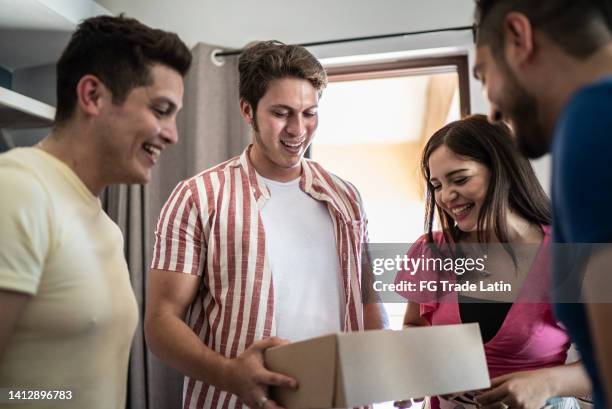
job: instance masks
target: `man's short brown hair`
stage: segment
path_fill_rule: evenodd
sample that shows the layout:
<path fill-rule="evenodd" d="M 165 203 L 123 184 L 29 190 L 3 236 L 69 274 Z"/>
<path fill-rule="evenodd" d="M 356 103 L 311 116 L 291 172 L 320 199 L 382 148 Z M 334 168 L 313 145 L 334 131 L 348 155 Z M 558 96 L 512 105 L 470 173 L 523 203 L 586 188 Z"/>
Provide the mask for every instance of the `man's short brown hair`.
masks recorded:
<path fill-rule="evenodd" d="M 89 74 L 96 76 L 111 91 L 114 103 L 121 104 L 134 87 L 149 85 L 152 80 L 150 73 L 151 65 L 162 64 L 176 71 L 183 77 L 188 70 L 192 59 L 190 51 L 176 34 L 151 28 L 134 19 L 121 15 L 117 17 L 109 16 L 100 16 L 89 18 L 80 23 L 59 60 L 57 66 L 57 106 L 55 119 L 56 125 L 64 123 L 73 116 L 76 105 L 76 86 L 82 77 Z"/>
<path fill-rule="evenodd" d="M 239 96 L 248 102 L 255 113 L 259 100 L 264 96 L 271 81 L 284 78 L 297 78 L 309 81 L 317 91 L 320 97 L 327 83 L 327 75 L 319 61 L 308 51 L 304 47 L 295 45 L 287 45 L 281 42 L 273 40 L 258 42 L 246 48 L 240 55 L 238 67 L 239 71 Z"/>
<path fill-rule="evenodd" d="M 608 0 L 476 0 L 476 7 L 475 20 L 477 28 L 477 45 L 488 45 L 495 56 L 500 56 L 504 48 L 502 27 L 504 19 L 509 12 L 520 12 L 528 18 L 534 28 L 539 29 L 567 53 L 577 58 L 585 58 L 589 56 L 612 39 L 612 3 Z"/>

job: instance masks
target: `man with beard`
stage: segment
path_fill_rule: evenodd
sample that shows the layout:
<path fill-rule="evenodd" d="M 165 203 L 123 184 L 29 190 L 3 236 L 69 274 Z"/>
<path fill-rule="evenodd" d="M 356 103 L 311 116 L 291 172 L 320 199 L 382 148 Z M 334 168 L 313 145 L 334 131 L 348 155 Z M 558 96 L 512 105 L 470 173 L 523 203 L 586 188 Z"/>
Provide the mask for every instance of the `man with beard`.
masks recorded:
<path fill-rule="evenodd" d="M 329 173 L 315 162 L 303 158 L 318 125 L 318 100 L 327 81 L 326 73 L 315 57 L 302 47 L 267 41 L 250 46 L 241 54 L 239 62 L 240 113 L 253 130 L 253 143 L 240 155 L 179 183 L 162 210 L 156 233 L 155 253 L 149 280 L 149 294 L 145 322 L 147 340 L 153 352 L 185 375 L 183 408 L 277 408 L 276 403 L 267 398 L 267 386 L 272 385 L 296 388 L 296 380 L 267 370 L 263 364 L 263 350 L 285 343 L 281 338 L 295 341 L 339 331 L 354 331 L 382 327 L 382 312 L 378 304 L 364 304 L 360 294 L 361 246 L 367 239 L 365 214 L 357 190 L 349 183 Z M 190 309 L 188 323 L 182 321 Z"/>
<path fill-rule="evenodd" d="M 612 5 L 609 0 L 477 0 L 476 20 L 478 33 L 474 75 L 481 80 L 491 103 L 491 119 L 508 121 L 515 130 L 518 145 L 528 157 L 536 158 L 551 150 L 553 159 L 552 194 L 554 218 L 553 228 L 555 243 L 612 243 L 612 222 L 606 217 L 612 198 L 612 173 L 609 168 L 612 140 L 610 133 L 612 128 Z M 570 303 L 566 293 L 557 305 L 557 315 L 567 328 L 579 350 L 592 382 L 596 408 L 607 408 L 606 401 L 612 403 L 612 328 L 609 323 L 612 318 L 612 309 L 609 277 L 612 272 L 612 251 L 604 248 L 592 253 L 585 270 L 581 291 L 585 303 Z M 557 251 L 554 269 L 556 285 L 561 286 L 566 277 Z"/>

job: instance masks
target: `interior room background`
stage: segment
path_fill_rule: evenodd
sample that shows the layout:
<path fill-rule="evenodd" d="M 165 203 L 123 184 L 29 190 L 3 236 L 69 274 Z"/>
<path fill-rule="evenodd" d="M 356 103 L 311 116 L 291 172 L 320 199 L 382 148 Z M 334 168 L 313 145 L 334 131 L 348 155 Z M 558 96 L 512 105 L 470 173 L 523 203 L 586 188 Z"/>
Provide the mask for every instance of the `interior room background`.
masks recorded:
<path fill-rule="evenodd" d="M 34 144 L 49 131 L 55 100 L 55 62 L 79 20 L 93 15 L 125 13 L 155 27 L 177 32 L 193 50 L 194 64 L 186 80 L 184 109 L 179 118 L 180 143 L 163 154 L 148 186 L 119 186 L 108 189 L 101 198 L 106 210 L 122 229 L 126 239 L 126 250 L 132 281 L 142 312 L 144 305 L 146 274 L 153 244 L 153 231 L 160 208 L 178 181 L 241 152 L 250 139 L 249 128 L 242 123 L 238 109 L 236 56 L 214 57 L 215 50 L 239 49 L 255 40 L 274 39 L 293 44 L 472 25 L 473 0 L 384 1 L 360 0 L 311 1 L 307 3 L 290 0 L 268 0 L 257 2 L 246 0 L 180 0 L 171 4 L 157 0 L 0 0 L 0 151 Z M 366 174 L 350 171 L 351 155 L 361 155 L 375 144 L 377 150 L 369 159 L 393 151 L 406 153 L 406 161 L 395 158 L 397 166 L 386 170 L 394 182 L 402 183 L 398 192 L 379 192 L 379 200 L 365 199 L 372 209 L 370 216 L 383 214 L 380 207 L 400 196 L 399 203 L 406 203 L 405 229 L 384 229 L 384 222 L 373 221 L 371 235 L 381 241 L 408 241 L 417 237 L 423 228 L 416 165 L 418 149 L 431 129 L 427 103 L 432 79 L 414 77 L 402 85 L 416 102 L 401 102 L 397 94 L 385 97 L 381 90 L 368 92 L 367 86 L 347 91 L 338 83 L 331 83 L 321 102 L 321 126 L 312 148 L 313 157 L 349 180 L 354 180 L 362 192 L 374 192 Z M 465 30 L 318 46 L 309 48 L 328 68 L 358 64 L 409 60 L 427 57 L 466 56 L 470 73 L 473 62 L 473 40 L 471 31 Z M 160 363 L 146 350 L 140 322 L 132 350 L 129 385 L 129 408 L 152 409 L 175 407 L 181 396 L 182 377 Z M 359 140 L 351 140 L 355 123 L 368 114 L 381 115 L 371 110 L 363 112 L 341 111 L 349 100 L 345 92 L 356 92 L 365 107 L 374 98 L 388 99 L 395 108 L 404 109 L 408 123 L 399 124 L 397 141 L 372 133 Z M 488 113 L 488 106 L 479 83 L 468 75 L 469 112 Z M 440 125 L 459 117 L 458 96 L 447 90 L 438 96 L 447 102 L 446 113 L 438 114 Z M 549 158 L 534 162 L 538 175 L 546 189 L 549 183 Z M 396 328 L 402 312 L 391 307 Z M 404 210 L 396 206 L 392 218 Z"/>

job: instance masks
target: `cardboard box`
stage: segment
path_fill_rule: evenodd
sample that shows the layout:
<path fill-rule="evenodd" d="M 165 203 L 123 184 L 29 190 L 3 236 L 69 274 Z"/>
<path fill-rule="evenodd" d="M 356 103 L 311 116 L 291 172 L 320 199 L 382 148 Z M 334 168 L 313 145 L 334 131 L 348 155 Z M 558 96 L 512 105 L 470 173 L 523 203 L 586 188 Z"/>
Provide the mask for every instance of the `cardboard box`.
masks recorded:
<path fill-rule="evenodd" d="M 265 363 L 270 370 L 294 377 L 300 384 L 299 389 L 273 388 L 270 397 L 287 409 L 347 408 L 379 402 L 445 394 L 488 388 L 490 383 L 480 331 L 477 324 L 409 328 L 401 331 L 382 330 L 334 334 L 265 350 Z"/>

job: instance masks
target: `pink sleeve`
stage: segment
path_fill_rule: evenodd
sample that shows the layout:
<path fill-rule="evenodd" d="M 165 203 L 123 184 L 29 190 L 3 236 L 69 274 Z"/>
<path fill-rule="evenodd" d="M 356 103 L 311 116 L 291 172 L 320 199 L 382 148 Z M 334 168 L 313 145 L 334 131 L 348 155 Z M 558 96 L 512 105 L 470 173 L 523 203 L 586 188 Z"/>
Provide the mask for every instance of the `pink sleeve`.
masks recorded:
<path fill-rule="evenodd" d="M 201 276 L 203 269 L 201 222 L 199 211 L 194 201 L 190 184 L 185 181 L 178 184 L 171 194 L 161 211 L 155 234 L 155 242 L 153 258 L 151 264 L 152 269 L 166 270 L 187 273 Z"/>
<path fill-rule="evenodd" d="M 398 293 L 409 301 L 418 303 L 420 307 L 420 315 L 426 319 L 431 323 L 431 314 L 438 308 L 439 304 L 438 299 L 440 295 L 437 291 L 433 291 L 426 288 L 421 289 L 420 282 L 437 282 L 440 278 L 438 271 L 426 269 L 424 266 L 411 272 L 403 270 L 399 271 L 396 277 L 396 283 L 403 281 L 413 283 L 416 287 L 416 291 L 398 291 Z M 433 252 L 431 246 L 440 245 L 444 243 L 442 232 L 433 232 L 434 243 L 429 243 L 427 235 L 423 235 L 412 245 L 407 254 L 410 259 L 421 259 L 439 256 Z"/>
<path fill-rule="evenodd" d="M 428 321 L 431 326 L 432 324 L 432 316 L 433 312 L 437 310 L 440 303 L 432 301 L 431 302 L 427 302 L 423 303 L 420 304 L 420 316 L 424 318 Z"/>
<path fill-rule="evenodd" d="M 415 287 L 412 291 L 397 291 L 397 293 L 411 302 L 416 302 L 420 304 L 428 303 L 436 298 L 436 294 L 420 287 L 422 281 L 435 280 L 437 276 L 436 272 L 427 270 L 421 267 L 413 269 L 409 268 L 407 272 L 405 269 L 398 271 L 395 281 L 396 284 L 402 283 L 409 283 Z M 418 260 L 429 256 L 430 252 L 428 243 L 427 236 L 423 235 L 411 246 L 406 255 L 409 260 Z"/>

